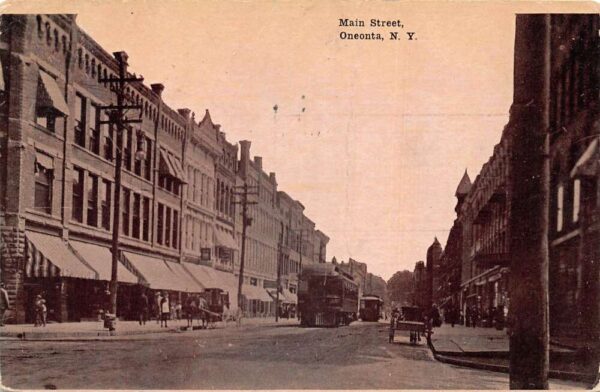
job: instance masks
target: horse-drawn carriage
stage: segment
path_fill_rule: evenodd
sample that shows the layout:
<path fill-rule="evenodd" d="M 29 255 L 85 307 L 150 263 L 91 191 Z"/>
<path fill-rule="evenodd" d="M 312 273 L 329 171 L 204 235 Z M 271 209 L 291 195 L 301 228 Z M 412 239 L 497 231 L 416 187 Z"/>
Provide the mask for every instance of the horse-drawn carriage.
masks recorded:
<path fill-rule="evenodd" d="M 401 308 L 401 313 L 395 327 L 396 330 L 409 331 L 410 335 L 410 343 L 416 344 L 417 342 L 421 340 L 421 335 L 429 332 L 427 325 L 423 320 L 422 310 L 419 307 L 405 306 Z"/>
<path fill-rule="evenodd" d="M 200 322 L 203 328 L 208 328 L 208 326 L 213 325 L 215 322 L 224 320 L 224 313 L 226 308 L 228 309 L 230 305 L 229 300 L 229 293 L 219 288 L 207 288 L 205 291 L 195 296 L 191 296 L 186 300 L 185 311 L 188 322 L 188 327 L 193 327 L 193 320 L 196 319 Z"/>

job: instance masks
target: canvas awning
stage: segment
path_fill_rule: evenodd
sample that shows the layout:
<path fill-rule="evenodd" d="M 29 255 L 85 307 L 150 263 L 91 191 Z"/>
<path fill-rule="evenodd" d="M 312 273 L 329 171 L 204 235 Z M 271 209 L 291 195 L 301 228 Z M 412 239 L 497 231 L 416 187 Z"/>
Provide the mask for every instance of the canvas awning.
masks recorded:
<path fill-rule="evenodd" d="M 258 300 L 267 302 L 271 302 L 273 300 L 264 288 L 247 284 L 244 284 L 242 288 L 242 293 L 247 299 L 254 300 Z"/>
<path fill-rule="evenodd" d="M 599 142 L 600 138 L 595 138 L 588 146 L 585 151 L 582 155 L 578 160 L 572 170 L 570 174 L 571 178 L 578 177 L 592 177 L 597 176 L 600 172 L 600 149 Z"/>
<path fill-rule="evenodd" d="M 229 234 L 223 231 L 219 230 L 215 230 L 216 243 L 217 245 L 218 246 L 235 250 L 239 250 L 238 246 L 234 238 Z"/>
<path fill-rule="evenodd" d="M 36 163 L 43 167 L 45 169 L 49 170 L 53 170 L 54 168 L 54 162 L 53 158 L 47 155 L 40 152 L 36 152 Z"/>
<path fill-rule="evenodd" d="M 112 256 L 112 253 L 109 248 L 94 244 L 78 241 L 69 241 L 69 244 L 79 256 L 85 260 L 98 274 L 97 280 L 111 281 Z M 118 265 L 117 274 L 117 280 L 122 283 L 138 284 L 139 280 L 138 277 L 131 272 L 120 262 Z"/>
<path fill-rule="evenodd" d="M 183 169 L 180 162 L 178 158 L 174 157 L 173 155 L 162 149 L 160 149 L 160 158 L 159 169 L 161 172 L 177 179 L 183 183 L 187 183 Z"/>
<path fill-rule="evenodd" d="M 76 256 L 74 252 L 70 250 L 66 242 L 61 237 L 29 231 L 26 231 L 27 244 L 28 248 L 25 270 L 27 277 L 67 277 L 87 279 L 97 279 L 97 273 Z"/>
<path fill-rule="evenodd" d="M 45 99 L 44 106 L 51 107 L 65 115 L 69 115 L 69 110 L 62 93 L 55 80 L 48 74 L 40 70 L 39 74 L 41 81 L 45 94 Z"/>
<path fill-rule="evenodd" d="M 181 280 L 181 279 L 173 270 L 169 268 L 164 260 L 160 258 L 128 252 L 124 252 L 125 257 L 131 264 L 141 275 L 150 288 L 160 290 L 165 290 L 184 291 L 185 284 Z"/>
<path fill-rule="evenodd" d="M 203 286 L 194 279 L 189 272 L 185 269 L 183 265 L 178 263 L 166 261 L 167 266 L 178 276 L 182 285 L 182 289 L 180 291 L 191 293 L 198 293 L 203 290 Z"/>
<path fill-rule="evenodd" d="M 297 295 L 293 293 L 287 289 L 283 289 L 283 292 L 286 298 L 289 302 L 294 304 L 297 303 Z"/>

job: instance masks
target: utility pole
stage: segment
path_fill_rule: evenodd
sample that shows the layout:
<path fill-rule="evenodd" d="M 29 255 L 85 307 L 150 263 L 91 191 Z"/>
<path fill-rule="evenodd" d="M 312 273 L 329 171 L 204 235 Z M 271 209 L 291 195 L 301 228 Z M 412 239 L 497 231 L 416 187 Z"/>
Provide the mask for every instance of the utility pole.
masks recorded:
<path fill-rule="evenodd" d="M 242 288 L 244 275 L 245 255 L 246 234 L 247 228 L 252 222 L 252 218 L 247 217 L 248 209 L 248 205 L 257 204 L 259 203 L 247 200 L 249 195 L 258 195 L 258 186 L 248 186 L 247 182 L 244 180 L 244 186 L 235 186 L 234 195 L 241 197 L 241 201 L 235 200 L 234 204 L 242 204 L 242 239 L 240 259 L 240 267 L 238 285 L 238 292 L 237 296 L 238 300 L 238 306 L 243 311 L 242 305 L 243 301 L 242 294 Z"/>
<path fill-rule="evenodd" d="M 128 55 L 124 51 L 112 53 L 119 64 L 119 75 L 115 78 L 101 78 L 100 82 L 108 82 L 112 91 L 116 94 L 117 101 L 117 105 L 102 106 L 100 109 L 108 112 L 109 121 L 100 121 L 100 124 L 116 125 L 117 140 L 116 147 L 114 197 L 113 220 L 111 278 L 109 292 L 110 290 L 110 312 L 116 321 L 117 307 L 117 296 L 118 284 L 117 275 L 119 259 L 119 240 L 120 218 L 120 201 L 121 183 L 122 165 L 123 133 L 125 128 L 125 124 L 142 122 L 141 115 L 142 105 L 125 105 L 127 83 L 134 82 L 142 82 L 143 78 L 139 78 L 134 75 L 130 77 L 127 71 L 127 65 Z M 140 118 L 136 119 L 129 119 L 125 117 L 125 112 L 130 109 L 140 110 Z M 115 330 L 115 323 L 109 318 L 108 326 L 110 330 Z"/>
<path fill-rule="evenodd" d="M 509 122 L 512 150 L 510 165 L 511 181 L 511 221 L 510 240 L 511 266 L 509 319 L 510 331 L 509 349 L 510 353 L 509 373 L 511 389 L 548 389 L 549 351 L 549 302 L 548 275 L 549 257 L 548 253 L 549 165 L 549 133 L 551 16 L 540 14 L 516 15 L 514 82 L 514 96 Z"/>
<path fill-rule="evenodd" d="M 277 283 L 276 296 L 275 317 L 275 321 L 278 322 L 279 314 L 279 294 L 281 275 L 281 260 L 283 257 L 283 247 L 281 238 L 283 237 L 283 232 L 278 243 L 277 267 Z"/>

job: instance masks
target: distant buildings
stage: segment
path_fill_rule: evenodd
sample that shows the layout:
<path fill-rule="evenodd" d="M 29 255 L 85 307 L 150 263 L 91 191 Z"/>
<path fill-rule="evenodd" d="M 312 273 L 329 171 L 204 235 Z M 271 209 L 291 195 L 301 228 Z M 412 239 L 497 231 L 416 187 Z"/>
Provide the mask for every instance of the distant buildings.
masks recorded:
<path fill-rule="evenodd" d="M 541 105 L 548 108 L 546 120 L 549 124 L 550 190 L 548 243 L 549 257 L 550 333 L 553 338 L 568 337 L 582 338 L 589 342 L 600 342 L 600 240 L 600 164 L 600 123 L 599 119 L 600 77 L 600 16 L 596 14 L 584 15 L 550 15 L 551 46 L 541 53 L 515 53 L 515 59 L 526 63 L 529 56 L 548 56 L 550 73 L 544 80 L 549 92 L 548 100 Z M 476 307 L 481 317 L 480 325 L 493 325 L 491 310 L 499 306 L 506 311 L 510 306 L 509 282 L 511 278 L 510 265 L 514 262 L 511 252 L 510 236 L 514 213 L 511 207 L 512 170 L 519 167 L 519 162 L 511 162 L 512 146 L 519 141 L 514 138 L 514 129 L 520 125 L 512 119 L 518 117 L 512 115 L 492 155 L 472 184 L 465 172 L 457 190 L 457 217 L 451 230 L 440 260 L 438 283 L 433 285 L 434 298 L 443 305 L 450 303 L 459 304 L 464 316 L 467 307 Z M 426 296 L 419 287 L 422 281 L 422 264 L 417 263 L 415 270 L 415 303 L 420 304 Z M 515 103 L 524 101 L 518 94 L 519 89 L 515 88 Z M 531 203 L 537 202 L 536 195 L 531 194 Z"/>

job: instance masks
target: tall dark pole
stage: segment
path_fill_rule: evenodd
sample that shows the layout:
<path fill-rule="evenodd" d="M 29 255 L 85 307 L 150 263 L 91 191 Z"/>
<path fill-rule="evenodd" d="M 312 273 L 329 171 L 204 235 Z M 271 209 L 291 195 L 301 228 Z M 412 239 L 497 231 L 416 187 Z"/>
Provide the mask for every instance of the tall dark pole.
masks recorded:
<path fill-rule="evenodd" d="M 510 114 L 509 128 L 512 133 L 512 149 L 510 169 L 512 179 L 511 194 L 511 226 L 510 237 L 511 267 L 509 319 L 510 331 L 510 389 L 548 389 L 549 345 L 548 315 L 549 311 L 548 288 L 548 245 L 549 165 L 548 150 L 550 63 L 550 29 L 551 15 L 534 15 L 517 15 L 515 40 L 514 101 Z"/>
<path fill-rule="evenodd" d="M 114 196 L 112 244 L 111 249 L 112 253 L 111 272 L 111 278 L 109 287 L 110 295 L 110 312 L 115 318 L 117 313 L 118 270 L 119 256 L 120 203 L 122 164 L 123 134 L 125 128 L 125 124 L 132 123 L 141 123 L 142 119 L 125 119 L 125 109 L 141 109 L 140 105 L 125 105 L 125 87 L 128 82 L 141 82 L 144 78 L 129 77 L 127 71 L 127 61 L 128 57 L 126 53 L 124 51 L 112 53 L 117 61 L 119 69 L 117 78 L 113 78 L 101 79 L 100 82 L 108 82 L 111 86 L 111 90 L 115 92 L 117 100 L 117 106 L 110 105 L 99 108 L 108 111 L 109 121 L 100 121 L 100 124 L 116 125 L 116 143 Z M 110 323 L 108 328 L 114 331 L 115 325 Z"/>
<path fill-rule="evenodd" d="M 242 239 L 240 259 L 240 267 L 238 285 L 238 291 L 237 295 L 238 301 L 238 307 L 243 311 L 242 304 L 243 300 L 242 295 L 242 289 L 244 277 L 245 255 L 245 248 L 247 227 L 251 225 L 252 219 L 247 216 L 249 204 L 257 204 L 257 202 L 249 201 L 248 198 L 249 195 L 258 195 L 257 186 L 248 186 L 246 180 L 244 180 L 244 185 L 236 188 L 233 195 L 241 196 L 241 201 L 234 202 L 234 204 L 242 204 Z"/>
<path fill-rule="evenodd" d="M 242 304 L 243 300 L 242 296 L 243 276 L 244 272 L 245 254 L 246 232 L 248 222 L 247 213 L 247 205 L 248 187 L 245 181 L 243 187 L 243 192 L 241 193 L 242 199 L 242 239 L 240 261 L 240 267 L 238 285 L 238 292 L 237 296 L 238 300 L 238 307 L 243 310 Z"/>
<path fill-rule="evenodd" d="M 279 295 L 281 275 L 281 261 L 283 257 L 282 239 L 281 241 L 281 239 L 283 235 L 283 232 L 278 245 L 277 264 L 277 281 L 276 298 L 275 321 L 278 322 L 279 314 Z"/>

